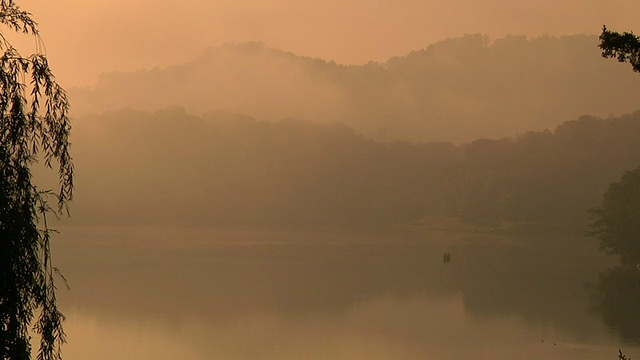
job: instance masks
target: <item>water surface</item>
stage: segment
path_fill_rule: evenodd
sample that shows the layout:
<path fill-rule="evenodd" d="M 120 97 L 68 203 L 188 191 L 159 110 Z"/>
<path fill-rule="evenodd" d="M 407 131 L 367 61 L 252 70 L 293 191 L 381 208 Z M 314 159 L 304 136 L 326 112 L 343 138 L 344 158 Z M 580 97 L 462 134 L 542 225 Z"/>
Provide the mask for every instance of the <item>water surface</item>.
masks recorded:
<path fill-rule="evenodd" d="M 68 344 L 63 348 L 65 359 L 361 359 L 616 359 L 618 347 L 631 356 L 637 354 L 639 349 L 602 321 L 602 316 L 590 309 L 588 282 L 595 282 L 599 270 L 614 263 L 599 253 L 593 240 L 565 236 L 543 237 L 487 236 L 449 233 L 395 234 L 236 232 L 188 228 L 86 228 L 64 228 L 54 248 L 57 262 L 69 280 L 70 292 L 60 286 L 59 298 L 67 319 Z M 452 255 L 449 264 L 442 262 L 445 251 Z"/>

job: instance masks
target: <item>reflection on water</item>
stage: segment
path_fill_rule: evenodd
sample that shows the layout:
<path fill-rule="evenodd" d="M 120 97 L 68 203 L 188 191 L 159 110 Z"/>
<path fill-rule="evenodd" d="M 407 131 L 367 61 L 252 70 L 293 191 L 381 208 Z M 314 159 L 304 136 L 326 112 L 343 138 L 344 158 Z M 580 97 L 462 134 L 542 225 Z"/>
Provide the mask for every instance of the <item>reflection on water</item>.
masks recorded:
<path fill-rule="evenodd" d="M 638 268 L 634 267 L 627 267 L 617 266 L 599 272 L 599 278 L 591 292 L 593 309 L 597 312 L 601 314 L 606 324 L 610 327 L 617 330 L 625 342 L 636 345 L 640 344 L 640 272 Z"/>
<path fill-rule="evenodd" d="M 70 282 L 71 292 L 60 291 L 61 304 L 69 318 L 66 327 L 70 343 L 64 348 L 65 359 L 443 359 L 462 358 L 485 359 L 507 358 L 512 359 L 600 359 L 615 358 L 619 346 L 631 357 L 637 350 L 619 342 L 617 335 L 607 330 L 598 315 L 590 314 L 586 282 L 594 280 L 599 269 L 609 264 L 588 241 L 570 243 L 556 239 L 488 239 L 440 234 L 422 235 L 284 234 L 228 233 L 194 229 L 74 229 L 64 229 L 65 238 L 58 242 L 57 260 Z M 445 252 L 451 253 L 451 261 L 444 265 L 442 257 Z"/>

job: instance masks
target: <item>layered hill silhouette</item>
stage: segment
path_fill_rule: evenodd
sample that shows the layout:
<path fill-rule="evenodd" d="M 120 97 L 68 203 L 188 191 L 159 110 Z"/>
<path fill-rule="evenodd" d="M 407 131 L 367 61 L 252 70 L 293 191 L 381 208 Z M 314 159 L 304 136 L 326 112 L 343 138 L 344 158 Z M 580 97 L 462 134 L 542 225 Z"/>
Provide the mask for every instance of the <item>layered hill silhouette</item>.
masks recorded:
<path fill-rule="evenodd" d="M 441 141 L 468 142 L 478 138 L 498 138 L 534 130 L 552 129 L 562 122 L 587 114 L 604 117 L 635 111 L 639 106 L 640 79 L 623 65 L 600 57 L 597 37 L 584 35 L 527 39 L 521 36 L 512 36 L 491 41 L 483 35 L 469 35 L 433 44 L 424 49 L 380 63 L 357 65 L 343 65 L 330 61 L 299 56 L 258 43 L 229 44 L 208 49 L 193 61 L 175 66 L 124 73 L 103 74 L 93 88 L 71 88 L 75 114 L 98 113 L 127 107 L 151 112 L 174 105 L 183 106 L 188 112 L 200 115 L 211 110 L 245 114 L 259 120 L 275 121 L 288 117 L 317 122 L 343 122 L 363 134 L 378 140 Z"/>
<path fill-rule="evenodd" d="M 126 110 L 98 115 L 84 116 L 76 121 L 73 142 L 77 174 L 77 182 L 73 221 L 98 224 L 165 224 L 241 228 L 373 228 L 418 222 L 436 217 L 459 218 L 478 224 L 507 222 L 545 224 L 583 231 L 588 219 L 588 208 L 599 204 L 608 184 L 619 179 L 623 172 L 640 164 L 640 112 L 609 119 L 585 116 L 562 124 L 553 131 L 529 132 L 516 137 L 494 140 L 480 139 L 464 145 L 441 142 L 422 143 L 374 141 L 341 124 L 304 121 L 290 119 L 272 122 L 226 113 L 210 113 L 202 117 L 191 115 L 178 107 L 154 112 Z"/>

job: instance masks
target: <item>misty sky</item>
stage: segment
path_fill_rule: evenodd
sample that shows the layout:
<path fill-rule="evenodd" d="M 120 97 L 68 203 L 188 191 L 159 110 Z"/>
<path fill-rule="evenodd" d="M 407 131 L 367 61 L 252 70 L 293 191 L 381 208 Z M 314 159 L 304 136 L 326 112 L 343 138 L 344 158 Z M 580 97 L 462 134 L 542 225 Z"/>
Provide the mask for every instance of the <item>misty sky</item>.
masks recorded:
<path fill-rule="evenodd" d="M 597 34 L 603 23 L 616 30 L 640 30 L 640 0 L 509 0 L 305 0 L 189 0 L 127 0 L 58 0 L 22 3 L 23 8 L 33 13 L 40 26 L 51 63 L 59 80 L 64 86 L 93 85 L 99 73 L 117 70 L 123 71 L 175 64 L 192 59 L 206 47 L 229 42 L 262 41 L 268 45 L 302 55 L 332 59 L 341 63 L 364 63 L 370 60 L 381 61 L 419 49 L 439 40 L 471 33 L 482 33 L 494 38 L 509 34 L 533 36 L 544 35 Z"/>

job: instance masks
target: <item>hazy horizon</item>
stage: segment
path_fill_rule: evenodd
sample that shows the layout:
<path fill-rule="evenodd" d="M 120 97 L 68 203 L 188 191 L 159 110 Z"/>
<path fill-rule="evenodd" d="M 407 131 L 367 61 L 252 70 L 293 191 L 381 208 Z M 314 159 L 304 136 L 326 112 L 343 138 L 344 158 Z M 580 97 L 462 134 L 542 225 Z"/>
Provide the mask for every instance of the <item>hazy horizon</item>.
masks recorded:
<path fill-rule="evenodd" d="M 372 61 L 383 62 L 394 56 L 402 56 L 444 39 L 479 33 L 498 38 L 508 35 L 524 35 L 528 37 L 585 34 L 597 34 L 605 23 L 613 29 L 628 31 L 640 28 L 640 22 L 635 15 L 640 11 L 640 3 L 624 0 L 603 2 L 587 0 L 581 7 L 568 0 L 535 2 L 515 1 L 507 3 L 497 1 L 473 2 L 468 0 L 419 2 L 410 0 L 365 2 L 361 0 L 331 2 L 309 1 L 302 3 L 289 0 L 237 2 L 227 1 L 192 1 L 188 3 L 173 1 L 153 2 L 122 2 L 63 0 L 64 1 L 30 3 L 25 9 L 33 14 L 41 29 L 51 63 L 61 84 L 68 87 L 95 84 L 99 73 L 163 67 L 187 61 L 195 57 L 207 47 L 230 43 L 260 41 L 270 46 L 300 55 L 320 58 L 346 64 L 362 64 Z"/>
<path fill-rule="evenodd" d="M 221 111 L 247 115 L 260 120 L 276 121 L 286 118 L 323 122 L 343 122 L 366 136 L 385 141 L 402 140 L 415 142 L 436 141 L 468 142 L 481 138 L 497 138 L 546 129 L 552 130 L 564 121 L 574 120 L 585 114 L 603 117 L 622 115 L 639 109 L 636 94 L 640 89 L 639 79 L 631 75 L 626 65 L 602 58 L 597 47 L 598 39 L 595 35 L 527 38 L 523 36 L 511 36 L 491 40 L 481 35 L 469 35 L 435 43 L 424 49 L 393 58 L 387 62 L 345 66 L 323 59 L 303 57 L 256 42 L 211 47 L 187 62 L 166 67 L 126 72 L 104 73 L 94 87 L 69 88 L 73 116 L 129 108 L 153 112 L 167 107 L 178 106 L 195 115 Z"/>
<path fill-rule="evenodd" d="M 69 342 L 62 348 L 64 359 L 230 359 L 391 360 L 402 359 L 602 359 L 640 355 L 639 279 L 640 247 L 636 241 L 640 226 L 640 76 L 626 64 L 602 57 L 598 36 L 604 23 L 614 32 L 640 30 L 640 0 L 595 1 L 345 0 L 154 1 L 60 0 L 19 4 L 37 20 L 47 60 L 72 105 L 68 114 L 65 94 L 52 86 L 38 56 L 22 61 L 40 45 L 31 36 L 9 36 L 22 56 L 5 48 L 1 167 L 4 173 L 0 223 L 4 253 L 4 319 L 10 319 L 2 336 L 6 351 L 28 351 L 25 322 L 35 306 L 47 307 L 34 330 L 58 331 L 51 280 L 59 267 L 66 277 L 55 278 Z M 47 217 L 47 200 L 66 205 L 73 179 L 72 218 Z M 52 237 L 54 268 L 49 253 L 49 225 L 62 229 Z M 4 25 L 11 28 L 14 13 L 4 13 Z"/>

